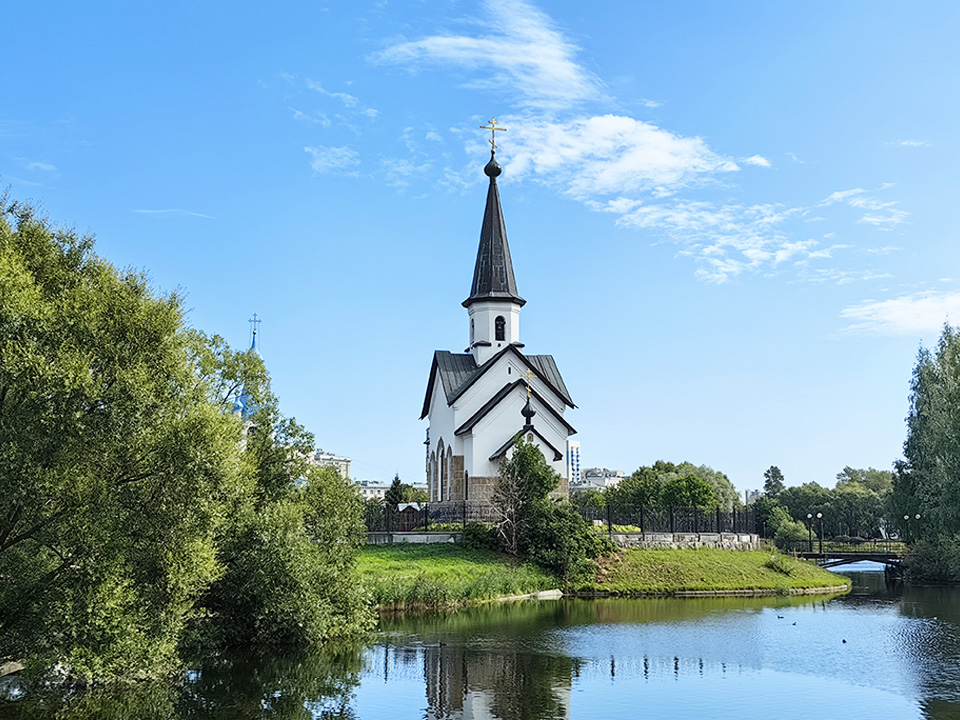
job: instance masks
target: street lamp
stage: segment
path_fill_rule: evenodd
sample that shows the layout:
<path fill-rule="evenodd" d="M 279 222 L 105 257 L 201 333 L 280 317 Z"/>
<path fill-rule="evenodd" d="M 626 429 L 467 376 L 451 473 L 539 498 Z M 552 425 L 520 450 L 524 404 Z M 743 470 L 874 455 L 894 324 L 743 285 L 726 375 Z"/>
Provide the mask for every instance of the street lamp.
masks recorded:
<path fill-rule="evenodd" d="M 910 516 L 905 514 L 904 517 L 905 524 L 904 527 L 904 542 L 909 542 L 909 522 Z"/>
<path fill-rule="evenodd" d="M 819 554 L 823 556 L 823 523 L 822 521 L 823 515 L 820 511 L 816 515 L 819 522 Z"/>
<path fill-rule="evenodd" d="M 808 535 L 808 552 L 812 553 L 812 519 L 813 517 L 811 513 L 807 513 Z"/>

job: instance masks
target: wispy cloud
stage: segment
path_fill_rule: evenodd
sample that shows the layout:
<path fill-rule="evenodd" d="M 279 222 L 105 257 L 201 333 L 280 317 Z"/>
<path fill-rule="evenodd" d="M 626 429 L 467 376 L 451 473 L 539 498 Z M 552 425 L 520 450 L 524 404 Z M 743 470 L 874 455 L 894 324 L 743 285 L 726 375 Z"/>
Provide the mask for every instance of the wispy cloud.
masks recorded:
<path fill-rule="evenodd" d="M 903 139 L 905 140 L 889 141 L 884 144 L 912 148 L 930 146 L 930 142 L 926 141 L 913 139 Z"/>
<path fill-rule="evenodd" d="M 836 191 L 820 202 L 818 206 L 827 206 L 839 203 L 844 203 L 850 207 L 862 211 L 861 217 L 857 220 L 858 223 L 871 225 L 881 230 L 891 230 L 894 226 L 907 222 L 909 213 L 897 207 L 900 201 L 877 199 L 876 194 L 894 187 L 892 183 L 886 183 L 879 188 L 871 190 L 856 188 L 840 191 Z"/>
<path fill-rule="evenodd" d="M 334 173 L 348 171 L 360 164 L 360 154 L 348 147 L 330 147 L 317 145 L 304 147 L 304 151 L 311 156 L 311 166 L 315 174 Z"/>
<path fill-rule="evenodd" d="M 853 323 L 846 328 L 847 332 L 877 335 L 916 335 L 926 332 L 937 332 L 946 320 L 956 322 L 960 315 L 960 290 L 951 292 L 920 292 L 901 296 L 885 300 L 868 300 L 847 307 L 841 313 L 841 317 Z"/>
<path fill-rule="evenodd" d="M 497 100 L 509 102 L 518 112 L 497 114 L 509 131 L 497 140 L 509 162 L 503 182 L 522 179 L 550 185 L 592 209 L 612 213 L 620 225 L 643 230 L 649 238 L 674 242 L 681 256 L 694 258 L 698 278 L 721 283 L 748 272 L 776 274 L 789 269 L 805 280 L 842 283 L 879 276 L 871 271 L 850 271 L 840 274 L 816 273 L 813 266 L 832 260 L 850 245 L 836 242 L 823 233 L 816 239 L 809 236 L 810 223 L 834 218 L 846 208 L 859 225 L 888 230 L 906 221 L 909 214 L 880 192 L 889 188 L 837 190 L 823 200 L 787 203 L 738 201 L 736 176 L 774 166 L 770 159 L 758 153 L 732 157 L 710 147 L 703 137 L 682 134 L 621 112 L 598 114 L 593 107 L 618 106 L 601 81 L 578 61 L 579 50 L 546 15 L 523 0 L 485 0 L 483 19 L 470 18 L 457 31 L 395 42 L 370 58 L 377 63 L 403 66 L 415 73 L 430 65 L 464 73 L 463 86 L 496 91 Z M 477 159 L 490 150 L 481 139 L 465 140 L 468 152 Z M 410 166 L 424 167 L 418 145 L 405 133 L 408 152 L 419 161 Z M 455 187 L 457 171 L 445 168 L 447 184 Z M 632 106 L 657 107 L 655 100 L 632 101 Z M 785 155 L 796 164 L 805 162 L 789 151 Z M 704 200 L 722 192 L 730 197 L 719 200 Z M 391 173 L 393 185 L 403 181 Z"/>
<path fill-rule="evenodd" d="M 306 79 L 305 83 L 308 88 L 328 97 L 338 100 L 348 110 L 357 113 L 369 119 L 376 119 L 380 114 L 378 110 L 374 108 L 365 106 L 356 96 L 342 91 L 330 91 L 323 87 L 322 83 L 316 80 Z"/>
<path fill-rule="evenodd" d="M 310 112 L 305 112 L 293 107 L 287 107 L 291 112 L 294 120 L 316 124 L 326 127 L 330 127 L 330 121 L 326 114 L 320 111 Z"/>
<path fill-rule="evenodd" d="M 166 209 L 135 209 L 131 211 L 140 214 L 156 215 L 171 214 L 178 214 L 203 218 L 208 219 L 215 219 L 214 217 L 201 213 L 183 209 L 175 208 L 170 208 Z"/>
<path fill-rule="evenodd" d="M 52 164 L 43 162 L 38 162 L 34 161 L 36 162 L 31 162 L 26 165 L 26 169 L 36 171 L 50 172 L 54 172 L 58 169 Z"/>
<path fill-rule="evenodd" d="M 434 35 L 419 40 L 397 43 L 372 56 L 374 62 L 418 67 L 430 63 L 485 70 L 464 83 L 467 87 L 513 91 L 515 102 L 524 107 L 543 109 L 563 109 L 584 100 L 600 96 L 600 84 L 597 78 L 582 68 L 575 59 L 578 48 L 560 33 L 546 14 L 521 1 L 487 0 L 485 4 L 490 18 L 487 24 L 488 32 L 480 37 L 452 34 Z"/>

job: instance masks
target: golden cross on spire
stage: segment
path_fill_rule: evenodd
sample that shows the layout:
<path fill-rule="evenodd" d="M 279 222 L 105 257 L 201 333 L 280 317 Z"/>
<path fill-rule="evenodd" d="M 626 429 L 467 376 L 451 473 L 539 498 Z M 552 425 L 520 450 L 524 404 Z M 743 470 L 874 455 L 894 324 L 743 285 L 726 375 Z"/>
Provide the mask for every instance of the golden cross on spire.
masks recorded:
<path fill-rule="evenodd" d="M 254 313 L 252 318 L 247 322 L 250 322 L 253 330 L 253 333 L 256 334 L 258 330 L 259 325 L 263 321 L 258 317 L 257 313 Z"/>
<path fill-rule="evenodd" d="M 491 144 L 493 154 L 498 147 L 495 142 L 495 136 L 496 132 L 504 132 L 508 129 L 499 126 L 494 118 L 492 118 L 488 126 L 480 126 L 481 129 L 487 129 L 491 131 L 492 137 L 488 142 Z"/>
<path fill-rule="evenodd" d="M 527 370 L 520 375 L 525 379 L 528 399 L 529 400 L 532 391 L 530 381 L 538 376 L 537 374 L 531 370 Z"/>

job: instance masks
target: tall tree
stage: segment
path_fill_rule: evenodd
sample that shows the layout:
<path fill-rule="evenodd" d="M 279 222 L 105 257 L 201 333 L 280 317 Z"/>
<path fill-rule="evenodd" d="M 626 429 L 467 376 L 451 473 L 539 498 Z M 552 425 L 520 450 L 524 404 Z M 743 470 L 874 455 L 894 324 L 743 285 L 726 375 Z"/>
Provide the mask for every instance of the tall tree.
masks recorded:
<path fill-rule="evenodd" d="M 771 498 L 775 498 L 785 489 L 784 478 L 783 474 L 777 466 L 771 466 L 764 473 L 764 494 Z"/>
<path fill-rule="evenodd" d="M 184 325 L 179 295 L 156 296 L 143 274 L 116 269 L 93 253 L 93 239 L 54 227 L 33 208 L 0 199 L 0 625 L 0 660 L 31 658 L 41 663 L 59 662 L 76 676 L 89 678 L 154 673 L 175 664 L 179 637 L 197 596 L 218 573 L 215 538 L 222 529 L 230 500 L 241 490 L 236 460 L 241 424 L 210 401 L 210 389 L 189 349 L 192 340 Z"/>

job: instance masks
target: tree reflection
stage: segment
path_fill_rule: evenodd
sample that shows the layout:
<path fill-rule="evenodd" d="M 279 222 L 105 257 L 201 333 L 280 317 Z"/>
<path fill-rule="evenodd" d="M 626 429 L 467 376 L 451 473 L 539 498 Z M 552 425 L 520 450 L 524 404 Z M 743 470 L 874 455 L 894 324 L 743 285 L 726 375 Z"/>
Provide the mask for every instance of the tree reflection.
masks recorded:
<path fill-rule="evenodd" d="M 80 691 L 65 688 L 24 691 L 22 696 L 11 702 L 0 701 L 0 720 L 129 720 L 133 718 L 145 720 L 242 720 L 246 718 L 269 718 L 273 720 L 351 720 L 357 717 L 351 705 L 362 667 L 359 649 L 340 650 L 278 657 L 221 658 L 207 661 L 180 681 L 172 683 L 142 683 L 128 686 Z"/>

